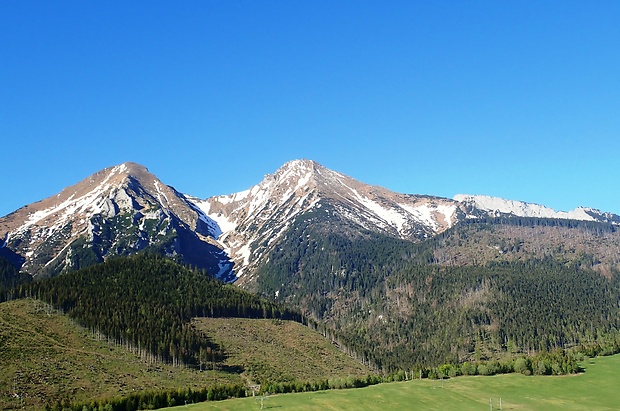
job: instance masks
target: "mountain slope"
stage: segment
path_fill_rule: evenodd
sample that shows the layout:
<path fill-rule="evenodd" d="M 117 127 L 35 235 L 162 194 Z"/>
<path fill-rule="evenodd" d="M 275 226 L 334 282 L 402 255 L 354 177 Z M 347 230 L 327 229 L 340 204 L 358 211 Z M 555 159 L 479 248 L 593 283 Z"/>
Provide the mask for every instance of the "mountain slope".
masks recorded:
<path fill-rule="evenodd" d="M 192 199 L 198 207 L 221 227 L 222 231 L 219 242 L 223 244 L 236 264 L 236 274 L 242 283 L 252 279 L 254 270 L 282 238 L 295 219 L 313 210 L 328 209 L 333 219 L 341 222 L 333 228 L 339 230 L 343 229 L 352 234 L 364 231 L 370 231 L 391 237 L 416 241 L 433 236 L 450 227 L 465 216 L 464 211 L 456 201 L 437 197 L 399 194 L 381 187 L 366 185 L 340 173 L 328 169 L 311 160 L 296 160 L 287 163 L 274 173 L 265 177 L 260 183 L 245 191 L 229 195 L 214 197 L 204 200 Z"/>
<path fill-rule="evenodd" d="M 533 221 L 528 227 L 522 219 L 513 225 L 481 221 L 457 226 L 432 239 L 417 244 L 372 234 L 355 238 L 324 230 L 327 224 L 318 214 L 299 221 L 285 234 L 286 238 L 258 269 L 257 290 L 263 294 L 297 307 L 309 316 L 319 318 L 348 337 L 344 343 L 385 369 L 393 369 L 434 365 L 449 362 L 474 361 L 569 347 L 596 340 L 620 327 L 617 301 L 620 291 L 617 249 L 620 244 L 620 232 L 615 227 L 587 224 L 570 227 L 548 226 L 546 221 Z"/>
<path fill-rule="evenodd" d="M 220 239 L 241 268 L 238 284 L 255 290 L 265 296 L 294 305 L 311 317 L 322 319 L 349 337 L 343 342 L 387 369 L 445 362 L 497 358 L 508 352 L 515 354 L 575 345 L 616 329 L 618 310 L 613 300 L 619 291 L 616 277 L 620 267 L 616 251 L 620 243 L 617 216 L 586 208 L 563 214 L 538 205 L 479 196 L 457 196 L 455 200 L 397 194 L 381 188 L 369 186 L 309 161 L 290 162 L 246 192 L 199 201 L 197 205 L 224 229 Z"/>
<path fill-rule="evenodd" d="M 425 261 L 444 266 L 479 266 L 495 262 L 518 261 L 549 258 L 564 262 L 577 263 L 600 272 L 606 277 L 611 278 L 613 271 L 620 272 L 620 227 L 612 224 L 584 221 L 556 219 L 522 218 L 511 217 L 485 220 L 472 220 L 462 224 L 420 245 L 419 249 L 426 255 Z"/>
<path fill-rule="evenodd" d="M 118 166 L 105 169 L 64 190 L 59 194 L 22 208 L 0 220 L 0 234 L 4 240 L 2 246 L 19 257 L 12 260 L 19 262 L 22 270 L 34 276 L 48 275 L 93 264 L 115 255 L 123 255 L 149 248 L 197 266 L 207 268 L 224 279 L 232 273 L 232 264 L 213 238 L 217 234 L 214 223 L 209 219 L 180 193 L 163 183 L 142 166 L 132 163 L 125 163 Z"/>
<path fill-rule="evenodd" d="M 323 210 L 322 217 L 332 228 L 324 227 L 327 231 L 347 233 L 352 236 L 357 236 L 364 232 L 415 242 L 420 242 L 440 234 L 463 221 L 504 216 L 567 219 L 611 223 L 620 226 L 620 216 L 588 208 L 579 208 L 570 212 L 558 212 L 540 205 L 483 196 L 457 195 L 453 200 L 431 196 L 400 194 L 381 187 L 367 185 L 345 175 L 328 169 L 313 161 L 307 160 L 295 160 L 285 164 L 273 174 L 268 175 L 258 184 L 247 190 L 229 195 L 217 196 L 202 200 L 188 196 L 209 218 L 216 222 L 221 231 L 218 240 L 235 263 L 235 272 L 239 284 L 251 287 L 255 285 L 257 268 L 269 260 L 269 255 L 274 251 L 298 218 Z"/>

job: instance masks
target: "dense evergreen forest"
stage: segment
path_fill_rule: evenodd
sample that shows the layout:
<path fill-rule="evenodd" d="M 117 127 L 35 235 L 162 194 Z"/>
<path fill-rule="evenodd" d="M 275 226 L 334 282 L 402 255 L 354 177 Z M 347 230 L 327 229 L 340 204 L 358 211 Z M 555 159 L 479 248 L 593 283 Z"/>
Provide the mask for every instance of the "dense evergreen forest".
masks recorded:
<path fill-rule="evenodd" d="M 382 314 L 380 321 L 369 316 L 363 321 L 358 321 L 357 341 L 365 341 L 372 349 L 372 358 L 385 369 L 397 369 L 423 365 L 497 359 L 507 354 L 530 354 L 575 346 L 617 332 L 620 326 L 618 307 L 619 289 L 617 281 L 611 281 L 594 272 L 550 260 L 494 264 L 483 267 L 444 267 L 424 265 L 409 267 L 385 281 L 383 295 L 379 294 L 368 300 L 368 306 Z"/>
<path fill-rule="evenodd" d="M 277 294 L 279 299 L 301 305 L 309 316 L 321 319 L 340 303 L 353 295 L 356 299 L 365 297 L 380 285 L 387 277 L 403 268 L 409 260 L 415 257 L 416 250 L 411 242 L 390 237 L 364 230 L 360 233 L 344 228 L 336 234 L 332 230 L 332 222 L 323 220 L 325 211 L 325 207 L 319 211 L 309 213 L 297 219 L 286 235 L 287 240 L 281 243 L 270 253 L 268 261 L 258 267 L 257 272 L 259 292 L 266 296 L 272 297 Z"/>
<path fill-rule="evenodd" d="M 493 227 L 511 225 L 515 227 L 555 227 L 598 235 L 615 233 L 616 228 L 608 224 L 540 219 L 502 219 L 482 220 L 458 226 L 435 238 L 416 244 L 361 231 L 358 235 L 335 232 L 315 219 L 298 219 L 287 234 L 288 241 L 278 245 L 265 265 L 259 268 L 259 290 L 266 296 L 278 295 L 278 299 L 297 307 L 310 317 L 326 323 L 326 329 L 339 329 L 342 336 L 333 338 L 386 371 L 469 361 L 495 360 L 507 355 L 528 355 L 590 343 L 620 331 L 620 283 L 617 271 L 606 277 L 593 269 L 598 259 L 591 255 L 577 255 L 568 259 L 561 255 L 519 255 L 519 259 L 480 259 L 476 265 L 440 265 L 436 252 L 444 240 L 455 236 L 467 247 L 467 237 L 482 231 L 493 232 Z M 517 249 L 520 243 L 504 245 Z"/>
<path fill-rule="evenodd" d="M 193 316 L 219 317 L 276 318 L 302 321 L 298 313 L 212 278 L 204 271 L 187 268 L 163 257 L 150 254 L 140 254 L 135 256 L 113 258 L 104 263 L 44 280 L 22 285 L 14 290 L 12 298 L 30 296 L 40 299 L 65 312 L 85 327 L 125 345 L 154 360 L 181 364 L 194 365 L 221 360 L 225 353 L 215 344 L 192 327 L 190 321 Z"/>
<path fill-rule="evenodd" d="M 12 261 L 4 257 L 0 253 L 0 302 L 6 297 L 6 293 L 11 289 L 17 286 L 31 281 L 31 276 L 27 274 L 19 272 Z"/>

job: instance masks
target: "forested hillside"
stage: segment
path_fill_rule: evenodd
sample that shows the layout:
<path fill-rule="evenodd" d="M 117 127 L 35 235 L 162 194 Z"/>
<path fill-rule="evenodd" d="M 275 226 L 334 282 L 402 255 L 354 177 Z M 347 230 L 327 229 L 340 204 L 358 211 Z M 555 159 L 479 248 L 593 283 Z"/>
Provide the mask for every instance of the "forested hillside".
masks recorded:
<path fill-rule="evenodd" d="M 264 294 L 295 305 L 311 317 L 326 321 L 328 327 L 342 331 L 343 342 L 385 370 L 406 369 L 445 363 L 494 359 L 511 354 L 524 354 L 569 347 L 595 340 L 620 329 L 618 302 L 620 295 L 616 247 L 620 243 L 616 228 L 611 225 L 539 219 L 517 219 L 491 220 L 459 225 L 435 238 L 416 244 L 363 232 L 357 234 L 344 230 L 337 232 L 329 229 L 329 224 L 319 212 L 297 220 L 286 235 L 287 240 L 279 244 L 259 271 L 259 289 Z"/>
<path fill-rule="evenodd" d="M 118 257 L 101 264 L 48 279 L 23 285 L 16 290 L 13 297 L 32 296 L 47 302 L 67 313 L 85 327 L 127 346 L 153 361 L 180 363 L 197 366 L 203 363 L 222 361 L 224 354 L 219 347 L 192 326 L 190 320 L 194 317 L 221 317 L 272 318 L 301 320 L 300 315 L 279 305 L 214 279 L 203 271 L 186 268 L 168 259 L 159 256 L 142 254 L 130 257 Z"/>

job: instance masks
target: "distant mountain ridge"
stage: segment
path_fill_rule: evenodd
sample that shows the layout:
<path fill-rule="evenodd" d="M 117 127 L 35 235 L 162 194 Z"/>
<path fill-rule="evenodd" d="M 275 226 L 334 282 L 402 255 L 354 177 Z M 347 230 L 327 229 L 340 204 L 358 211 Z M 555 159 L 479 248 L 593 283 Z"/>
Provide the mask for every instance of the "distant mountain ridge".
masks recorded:
<path fill-rule="evenodd" d="M 243 283 L 252 280 L 256 269 L 284 239 L 288 230 L 296 220 L 320 211 L 333 231 L 355 236 L 367 232 L 413 242 L 418 242 L 431 238 L 467 219 L 507 216 L 586 220 L 620 225 L 620 216 L 588 208 L 579 208 L 570 212 L 557 212 L 544 206 L 484 196 L 458 195 L 452 199 L 423 195 L 399 194 L 382 187 L 368 185 L 309 160 L 295 160 L 287 163 L 256 185 L 242 192 L 203 199 L 183 194 L 163 183 L 143 166 L 133 163 L 126 163 L 100 171 L 56 195 L 24 207 L 0 219 L 0 253 L 34 276 L 49 275 L 99 262 L 111 256 L 129 254 L 148 249 L 206 269 L 214 275 L 227 281 L 239 280 Z"/>
<path fill-rule="evenodd" d="M 474 195 L 458 194 L 452 198 L 457 201 L 478 212 L 482 211 L 496 217 L 511 215 L 517 217 L 547 218 L 556 219 L 568 219 L 586 221 L 591 221 L 609 223 L 620 225 L 620 216 L 612 213 L 604 212 L 596 209 L 584 207 L 579 207 L 573 210 L 567 212 L 563 211 L 556 211 L 553 209 L 542 205 L 511 200 L 506 200 L 501 198 L 482 195 Z"/>
<path fill-rule="evenodd" d="M 456 199 L 397 193 L 381 187 L 368 185 L 306 159 L 288 162 L 247 191 L 200 200 L 164 184 L 145 168 L 131 162 L 107 168 L 47 199 L 34 203 L 0 219 L 0 290 L 28 281 L 23 272 L 38 277 L 51 276 L 145 250 L 182 262 L 273 301 L 294 308 L 306 318 L 325 325 L 325 336 L 337 329 L 341 345 L 363 361 L 386 371 L 494 358 L 580 344 L 595 335 L 604 335 L 620 328 L 617 303 L 620 292 L 620 227 L 618 216 L 584 207 L 564 214 L 539 205 L 484 196 L 458 195 Z"/>

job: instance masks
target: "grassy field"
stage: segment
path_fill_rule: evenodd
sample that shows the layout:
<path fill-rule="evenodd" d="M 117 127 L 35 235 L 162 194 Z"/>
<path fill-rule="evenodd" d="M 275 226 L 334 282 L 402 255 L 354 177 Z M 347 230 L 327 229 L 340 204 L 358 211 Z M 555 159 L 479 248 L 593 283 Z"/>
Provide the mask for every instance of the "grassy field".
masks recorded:
<path fill-rule="evenodd" d="M 345 378 L 349 376 L 367 375 L 371 372 L 355 360 L 341 353 L 334 345 L 317 333 L 300 324 L 291 321 L 269 320 L 255 320 L 235 318 L 194 318 L 194 324 L 217 343 L 224 347 L 229 356 L 224 364 L 231 369 L 243 370 L 242 374 L 250 384 L 266 380 L 281 382 L 298 380 L 307 381 L 325 378 Z"/>
<path fill-rule="evenodd" d="M 616 410 L 620 408 L 620 391 L 617 384 L 620 379 L 620 354 L 612 357 L 596 358 L 585 363 L 586 372 L 579 375 L 557 377 L 527 376 L 514 374 L 489 377 L 460 377 L 444 381 L 443 389 L 441 381 L 423 380 L 384 384 L 358 389 L 326 391 L 322 392 L 274 395 L 264 402 L 264 409 L 283 410 L 378 410 L 383 411 L 395 409 L 422 410 L 500 410 L 500 398 L 502 410 Z M 260 410 L 260 401 L 251 398 L 197 404 L 167 409 L 172 410 L 204 411 L 219 410 L 233 411 Z"/>
<path fill-rule="evenodd" d="M 93 339 L 87 331 L 71 322 L 67 317 L 51 311 L 41 302 L 29 299 L 0 303 L 0 410 L 21 409 L 22 402 L 14 397 L 15 392 L 23 397 L 25 409 L 41 409 L 47 401 L 66 398 L 81 400 L 106 397 L 118 397 L 137 390 L 152 389 L 171 389 L 187 387 L 201 388 L 212 384 L 242 382 L 238 375 L 215 371 L 201 372 L 165 365 L 152 365 L 121 347 Z"/>

